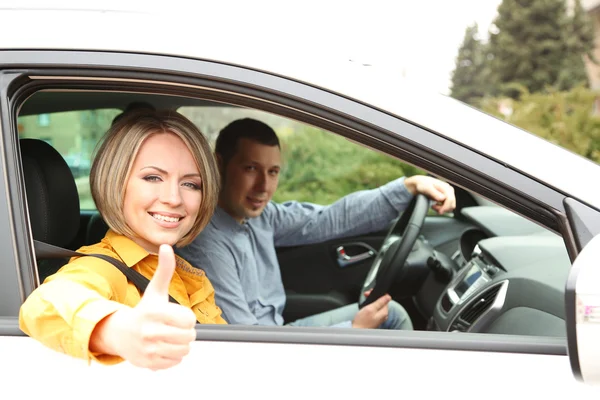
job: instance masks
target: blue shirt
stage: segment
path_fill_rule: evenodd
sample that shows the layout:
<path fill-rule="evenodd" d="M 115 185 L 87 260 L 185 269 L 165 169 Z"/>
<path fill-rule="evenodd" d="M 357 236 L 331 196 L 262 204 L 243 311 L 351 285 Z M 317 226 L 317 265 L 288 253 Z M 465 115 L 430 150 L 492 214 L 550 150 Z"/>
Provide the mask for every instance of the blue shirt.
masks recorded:
<path fill-rule="evenodd" d="M 222 209 L 218 208 L 207 226 L 191 244 L 175 251 L 195 267 L 203 269 L 214 287 L 217 305 L 222 309 L 223 317 L 231 324 L 264 325 L 284 325 L 283 314 L 286 298 L 275 248 L 279 246 L 295 246 L 321 242 L 345 236 L 352 236 L 380 230 L 385 227 L 407 207 L 412 197 L 406 188 L 402 177 L 379 188 L 352 193 L 328 206 L 293 201 L 280 204 L 270 201 L 259 217 L 248 219 L 243 224 L 236 221 Z"/>

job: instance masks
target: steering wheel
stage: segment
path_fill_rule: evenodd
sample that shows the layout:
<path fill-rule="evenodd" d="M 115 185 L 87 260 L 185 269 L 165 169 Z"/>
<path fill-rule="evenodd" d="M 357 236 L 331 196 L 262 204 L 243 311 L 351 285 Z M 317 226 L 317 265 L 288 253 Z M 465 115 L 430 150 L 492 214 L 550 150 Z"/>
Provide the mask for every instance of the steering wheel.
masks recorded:
<path fill-rule="evenodd" d="M 387 293 L 396 276 L 401 272 L 412 249 L 419 235 L 431 201 L 424 194 L 417 194 L 411 201 L 408 206 L 401 214 L 399 219 L 390 229 L 366 277 L 361 289 L 358 303 L 361 308 L 371 303 Z M 364 293 L 372 289 L 370 294 L 367 298 Z"/>

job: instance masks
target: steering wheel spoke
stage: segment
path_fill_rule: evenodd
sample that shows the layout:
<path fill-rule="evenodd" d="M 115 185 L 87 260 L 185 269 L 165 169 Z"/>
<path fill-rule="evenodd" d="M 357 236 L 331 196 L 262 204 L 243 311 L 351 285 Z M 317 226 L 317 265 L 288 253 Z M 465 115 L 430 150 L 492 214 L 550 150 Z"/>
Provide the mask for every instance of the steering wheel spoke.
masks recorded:
<path fill-rule="evenodd" d="M 413 247 L 420 234 L 422 226 L 429 208 L 429 199 L 421 194 L 415 195 L 409 205 L 400 216 L 389 232 L 372 264 L 363 284 L 358 303 L 360 308 L 364 307 L 387 293 L 391 285 L 402 270 Z M 365 292 L 372 289 L 369 297 L 365 296 Z"/>

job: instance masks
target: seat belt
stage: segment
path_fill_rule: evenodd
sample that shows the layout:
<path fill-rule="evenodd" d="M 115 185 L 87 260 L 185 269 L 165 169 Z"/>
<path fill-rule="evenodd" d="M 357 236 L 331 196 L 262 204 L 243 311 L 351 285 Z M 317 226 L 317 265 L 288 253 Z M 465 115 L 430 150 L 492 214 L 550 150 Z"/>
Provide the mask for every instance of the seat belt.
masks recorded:
<path fill-rule="evenodd" d="M 121 261 L 109 256 L 102 254 L 89 254 L 81 253 L 56 246 L 36 240 L 34 240 L 34 245 L 36 257 L 41 259 L 46 258 L 53 258 L 80 257 L 91 256 L 99 258 L 111 264 L 121 271 L 127 278 L 143 295 L 150 281 L 147 278 L 137 271 L 129 267 Z M 173 297 L 169 295 L 169 301 L 173 303 L 179 304 Z"/>

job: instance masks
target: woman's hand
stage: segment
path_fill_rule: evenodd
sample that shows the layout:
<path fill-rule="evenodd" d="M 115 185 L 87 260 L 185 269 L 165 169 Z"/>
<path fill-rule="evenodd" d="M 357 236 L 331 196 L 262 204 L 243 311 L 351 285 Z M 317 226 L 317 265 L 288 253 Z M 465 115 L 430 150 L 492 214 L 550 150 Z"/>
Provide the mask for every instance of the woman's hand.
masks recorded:
<path fill-rule="evenodd" d="M 177 365 L 190 352 L 190 342 L 194 341 L 196 336 L 194 327 L 196 322 L 195 314 L 189 309 L 180 305 L 168 302 L 168 290 L 175 268 L 175 256 L 171 246 L 162 245 L 159 250 L 159 264 L 140 302 L 133 308 L 125 307 L 110 315 L 97 324 L 90 340 L 90 351 L 99 353 L 117 355 L 137 366 L 156 370 L 168 368 Z"/>

